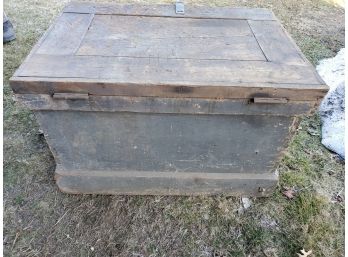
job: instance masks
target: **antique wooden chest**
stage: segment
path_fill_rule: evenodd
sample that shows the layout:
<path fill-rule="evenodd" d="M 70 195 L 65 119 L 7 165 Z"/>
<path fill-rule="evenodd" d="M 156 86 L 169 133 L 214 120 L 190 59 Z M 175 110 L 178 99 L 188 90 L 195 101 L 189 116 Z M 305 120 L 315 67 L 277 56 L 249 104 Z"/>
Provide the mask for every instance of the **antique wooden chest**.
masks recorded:
<path fill-rule="evenodd" d="M 61 191 L 73 193 L 124 194 L 216 194 L 265 196 L 271 192 L 277 182 L 276 166 L 296 124 L 296 117 L 311 112 L 327 91 L 327 87 L 270 10 L 262 9 L 194 7 L 179 3 L 171 5 L 100 5 L 88 3 L 73 3 L 68 5 L 31 52 L 11 79 L 11 86 L 18 99 L 35 112 L 56 161 L 56 181 Z"/>

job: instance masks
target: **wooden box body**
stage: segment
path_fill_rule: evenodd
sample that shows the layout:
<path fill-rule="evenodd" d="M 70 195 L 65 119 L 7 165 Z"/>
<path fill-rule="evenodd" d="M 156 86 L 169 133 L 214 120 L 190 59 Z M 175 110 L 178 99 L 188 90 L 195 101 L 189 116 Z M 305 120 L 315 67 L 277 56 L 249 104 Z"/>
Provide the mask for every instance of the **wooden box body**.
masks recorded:
<path fill-rule="evenodd" d="M 296 125 L 296 117 L 311 112 L 327 91 L 327 87 L 270 11 L 263 9 L 190 7 L 186 5 L 184 14 L 177 14 L 173 5 L 101 5 L 72 3 L 68 5 L 35 47 L 11 79 L 11 85 L 18 99 L 34 110 L 57 163 L 56 174 L 57 183 L 62 191 L 74 193 L 127 194 L 209 194 L 249 195 L 264 196 L 270 193 L 277 182 L 276 165 Z"/>

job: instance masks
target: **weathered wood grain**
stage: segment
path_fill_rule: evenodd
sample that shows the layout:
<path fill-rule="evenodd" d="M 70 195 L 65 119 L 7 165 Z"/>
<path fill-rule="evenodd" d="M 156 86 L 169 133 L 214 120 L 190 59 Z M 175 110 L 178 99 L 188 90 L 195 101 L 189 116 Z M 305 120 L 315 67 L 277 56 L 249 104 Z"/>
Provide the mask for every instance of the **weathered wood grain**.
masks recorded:
<path fill-rule="evenodd" d="M 63 13 L 57 20 L 55 24 L 52 28 L 50 32 L 43 41 L 38 49 L 37 48 L 36 54 L 55 55 L 73 55 L 78 50 L 86 32 L 93 18 L 93 14 L 80 14 L 78 15 L 70 13 Z"/>
<path fill-rule="evenodd" d="M 278 64 L 279 63 L 251 61 L 245 62 L 241 61 L 205 60 L 142 58 L 108 57 L 96 56 L 61 56 L 33 55 L 28 63 L 23 63 L 23 68 L 17 77 L 11 79 L 11 84 L 16 93 L 47 93 L 47 82 L 54 81 L 59 82 L 59 78 L 70 81 L 68 91 L 76 90 L 79 92 L 84 90 L 81 85 L 89 88 L 87 93 L 101 95 L 111 95 L 109 94 L 136 96 L 164 96 L 179 95 L 193 97 L 208 97 L 243 98 L 239 94 L 233 96 L 234 87 L 239 86 L 247 92 L 249 87 L 259 87 L 259 93 L 266 84 L 268 88 L 282 88 L 282 84 L 287 84 L 286 88 L 293 89 L 293 95 L 303 99 L 302 92 L 309 90 L 313 93 L 305 96 L 311 99 L 321 97 L 327 92 L 327 86 L 320 84 L 313 71 L 310 67 Z M 101 83 L 106 80 L 110 85 L 110 92 Z M 29 80 L 33 83 L 26 83 L 21 87 L 20 82 Z M 88 85 L 87 79 L 93 79 L 95 83 Z M 211 91 L 212 87 L 215 93 L 204 94 L 204 91 Z M 218 87 L 222 87 L 224 92 L 231 92 L 223 95 Z M 85 84 L 72 83 L 74 79 Z M 277 97 L 288 97 L 283 95 Z M 289 98 L 295 97 L 289 95 Z"/>
<path fill-rule="evenodd" d="M 66 171 L 57 169 L 55 179 L 60 189 L 64 192 L 76 194 L 106 194 L 141 195 L 209 195 L 220 194 L 238 196 L 244 195 L 261 196 L 266 196 L 270 195 L 277 184 L 278 176 L 275 174 L 224 174 L 193 173 L 183 172 L 178 173 L 156 172 L 145 172 L 129 171 L 125 172 L 99 171 L 78 171 L 70 170 Z"/>
<path fill-rule="evenodd" d="M 248 24 L 247 20 L 203 19 L 184 18 L 180 19 L 173 18 L 153 17 L 149 17 L 108 15 L 95 15 L 88 32 L 86 35 L 86 39 L 102 40 L 111 38 L 118 39 L 122 39 L 143 38 L 147 39 L 158 38 L 170 38 L 174 39 L 179 38 L 217 38 L 221 40 L 225 37 L 253 37 L 253 34 Z M 73 14 L 72 15 L 78 16 L 81 14 Z"/>
<path fill-rule="evenodd" d="M 230 20 L 182 19 L 154 17 L 139 17 L 96 15 L 77 53 L 79 55 L 116 56 L 162 58 L 209 59 L 210 60 L 220 59 L 235 60 L 266 60 L 256 40 L 251 31 L 247 21 L 243 20 Z"/>
<path fill-rule="evenodd" d="M 299 54 L 302 58 L 307 64 L 314 72 L 319 82 L 321 82 L 321 84 L 326 85 L 326 83 L 325 82 L 317 72 L 315 68 L 311 63 L 301 51 L 301 50 L 297 45 L 295 41 L 291 36 L 286 30 L 279 20 L 279 19 L 276 18 L 277 21 L 279 25 L 282 29 L 285 34 L 290 42 L 297 50 Z"/>
<path fill-rule="evenodd" d="M 173 84 L 163 85 L 147 84 L 135 85 L 131 83 L 115 83 L 111 80 L 76 78 L 69 78 L 69 81 L 65 78 L 29 77 L 13 77 L 11 80 L 11 87 L 16 94 L 48 94 L 52 95 L 55 93 L 81 93 L 102 96 L 122 96 L 141 97 L 145 96 L 156 97 L 190 98 L 229 99 L 251 99 L 255 97 L 267 97 L 284 98 L 295 101 L 318 101 L 324 97 L 327 91 L 327 86 L 323 85 L 284 84 L 262 83 L 238 83 L 232 84 L 228 87 L 215 85 L 211 82 L 210 85 L 205 85 L 197 86 L 181 84 Z"/>
<path fill-rule="evenodd" d="M 183 59 L 143 58 L 118 57 L 102 56 L 63 56 L 41 55 L 33 55 L 29 63 L 24 63 L 25 67 L 18 76 L 27 77 L 77 78 L 102 79 L 110 79 L 117 83 L 131 83 L 140 85 L 145 84 L 155 84 L 160 85 L 164 84 L 193 85 L 215 85 L 228 86 L 233 83 L 273 83 L 302 84 L 305 89 L 306 84 L 313 85 L 320 85 L 312 70 L 305 66 L 289 65 L 270 62 L 256 61 L 203 60 Z"/>
<path fill-rule="evenodd" d="M 81 94 L 65 94 L 52 96 L 44 94 L 18 94 L 17 98 L 29 108 L 36 111 L 42 110 L 71 111 L 89 111 L 112 112 L 127 112 L 150 113 L 161 113 L 204 114 L 244 115 L 263 115 L 286 116 L 292 116 L 306 114 L 310 112 L 316 105 L 317 101 L 307 102 L 309 101 L 289 102 L 279 102 L 269 103 L 265 103 L 267 98 L 263 98 L 263 102 L 257 103 L 242 99 L 237 99 L 233 100 L 227 99 L 223 99 L 215 100 L 211 99 L 189 98 L 169 98 L 147 97 L 133 97 L 111 96 L 97 96 Z"/>
<path fill-rule="evenodd" d="M 82 13 L 87 13 L 107 15 L 119 15 L 142 16 L 168 17 L 187 18 L 196 18 L 225 19 L 237 19 L 260 20 L 274 20 L 275 16 L 270 10 L 261 8 L 231 8 L 200 6 L 195 6 L 185 5 L 185 15 L 175 13 L 175 8 L 174 4 L 160 5 L 122 4 L 104 4 L 82 3 L 71 3 L 64 8 L 63 12 Z"/>
<path fill-rule="evenodd" d="M 48 28 L 39 39 L 30 51 L 29 53 L 24 60 L 23 63 L 27 62 L 30 60 L 31 56 L 35 54 L 36 52 L 40 47 L 43 42 L 50 33 L 56 24 L 57 22 L 63 14 L 63 12 L 62 12 L 55 18 Z M 23 67 L 23 65 L 20 65 L 13 75 L 13 77 L 16 77 L 20 72 Z"/>
<path fill-rule="evenodd" d="M 117 6 L 85 4 L 72 4 L 58 19 L 55 25 L 22 65 L 11 80 L 11 85 L 17 94 L 36 93 L 42 94 L 65 93 L 85 93 L 96 95 L 141 96 L 214 98 L 232 98 L 275 97 L 298 101 L 307 100 L 311 101 L 321 99 L 327 91 L 327 87 L 276 20 L 242 20 L 238 18 L 249 19 L 246 12 L 255 18 L 259 14 L 264 15 L 264 10 L 258 10 L 223 8 L 223 11 L 211 7 L 211 13 L 217 13 L 219 17 L 230 17 L 230 19 L 212 19 L 210 14 L 198 9 L 201 14 L 196 20 L 185 15 L 181 18 L 155 17 L 146 14 L 161 11 L 173 12 L 173 6 Z M 94 11 L 78 13 L 69 12 L 76 8 L 86 8 Z M 107 10 L 114 15 L 107 15 Z M 144 12 L 145 16 L 137 15 Z M 136 16 L 129 17 L 128 13 Z M 74 24 L 72 30 L 70 24 Z"/>
<path fill-rule="evenodd" d="M 212 115 L 204 114 L 196 115 L 177 113 L 170 114 L 158 113 L 71 111 L 37 111 L 36 115 L 43 131 L 47 136 L 48 143 L 56 153 L 55 158 L 62 168 L 69 170 L 116 170 L 123 171 L 130 170 L 168 172 L 194 172 L 221 173 L 267 173 L 274 169 L 276 164 L 275 159 L 286 141 L 293 118 L 284 116 L 258 115 Z"/>
<path fill-rule="evenodd" d="M 290 41 L 288 36 L 284 32 L 282 28 L 277 21 L 252 21 L 248 21 L 248 22 L 258 42 L 268 61 L 273 62 L 287 64 L 300 65 L 304 65 L 306 64 L 295 45 Z"/>

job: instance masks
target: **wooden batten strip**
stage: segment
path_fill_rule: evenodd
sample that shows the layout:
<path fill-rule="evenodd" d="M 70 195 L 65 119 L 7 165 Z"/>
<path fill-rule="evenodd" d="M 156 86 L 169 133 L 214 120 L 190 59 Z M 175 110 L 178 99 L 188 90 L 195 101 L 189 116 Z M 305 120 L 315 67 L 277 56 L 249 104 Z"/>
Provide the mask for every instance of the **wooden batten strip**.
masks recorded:
<path fill-rule="evenodd" d="M 264 83 L 243 83 L 232 84 L 228 87 L 215 85 L 205 85 L 199 86 L 180 84 L 173 85 L 169 84 L 145 84 L 117 83 L 110 81 L 105 82 L 99 80 L 77 79 L 68 81 L 65 79 L 53 78 L 13 77 L 10 82 L 13 91 L 17 94 L 45 94 L 52 95 L 55 93 L 80 93 L 98 96 L 118 96 L 141 97 L 157 97 L 180 98 L 197 98 L 220 99 L 251 99 L 255 97 L 268 97 L 285 98 L 291 101 L 317 101 L 326 95 L 327 89 L 325 85 L 305 85 L 298 84 L 284 85 Z"/>
<path fill-rule="evenodd" d="M 201 114 L 230 115 L 262 115 L 285 116 L 293 116 L 305 114 L 311 111 L 316 105 L 316 101 L 306 102 L 266 103 L 260 103 L 250 102 L 244 99 L 226 99 L 222 100 L 191 98 L 169 98 L 147 97 L 133 97 L 111 96 L 91 96 L 80 94 L 56 94 L 51 97 L 50 95 L 22 94 L 16 94 L 18 99 L 32 110 L 39 111 L 47 111 L 51 110 L 62 111 L 88 111 L 115 112 L 131 112 L 148 113 Z M 56 95 L 60 98 L 55 97 Z"/>
<path fill-rule="evenodd" d="M 241 8 L 215 7 L 213 8 L 205 6 L 195 6 L 185 5 L 185 15 L 175 13 L 175 8 L 174 4 L 170 5 L 134 5 L 100 4 L 96 5 L 89 3 L 72 3 L 64 8 L 63 12 L 68 13 L 89 13 L 103 15 L 116 15 L 139 16 L 164 17 L 184 18 L 225 19 L 237 19 L 260 20 L 275 20 L 274 14 L 269 10 L 261 8 Z"/>
<path fill-rule="evenodd" d="M 277 184 L 278 177 L 275 173 L 261 174 L 244 174 L 240 173 L 236 174 L 204 173 L 172 172 L 118 171 L 72 171 L 56 170 L 56 181 L 59 187 L 63 192 L 79 194 L 113 194 L 142 195 L 209 195 L 213 194 L 238 195 L 266 196 L 270 194 Z"/>

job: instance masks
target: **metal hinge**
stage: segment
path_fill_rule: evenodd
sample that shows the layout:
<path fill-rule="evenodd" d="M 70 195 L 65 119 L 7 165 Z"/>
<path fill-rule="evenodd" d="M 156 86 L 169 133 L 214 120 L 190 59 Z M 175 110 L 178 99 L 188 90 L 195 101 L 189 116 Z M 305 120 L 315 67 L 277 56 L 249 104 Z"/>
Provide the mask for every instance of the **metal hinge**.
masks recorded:
<path fill-rule="evenodd" d="M 175 10 L 176 14 L 184 14 L 185 12 L 184 7 L 184 3 L 182 1 L 178 0 L 177 1 L 175 4 Z"/>
<path fill-rule="evenodd" d="M 264 103 L 279 104 L 283 104 L 288 102 L 288 99 L 284 98 L 271 98 L 263 97 L 265 98 L 261 97 L 255 97 L 254 99 L 253 97 L 253 102 L 256 103 Z"/>
<path fill-rule="evenodd" d="M 52 97 L 54 98 L 52 99 L 63 100 L 88 100 L 89 96 L 87 93 L 54 93 Z"/>

